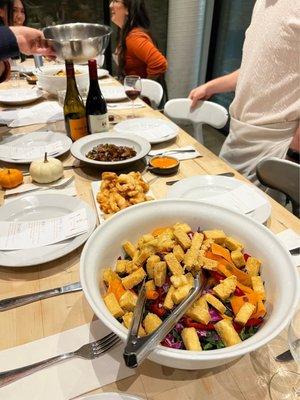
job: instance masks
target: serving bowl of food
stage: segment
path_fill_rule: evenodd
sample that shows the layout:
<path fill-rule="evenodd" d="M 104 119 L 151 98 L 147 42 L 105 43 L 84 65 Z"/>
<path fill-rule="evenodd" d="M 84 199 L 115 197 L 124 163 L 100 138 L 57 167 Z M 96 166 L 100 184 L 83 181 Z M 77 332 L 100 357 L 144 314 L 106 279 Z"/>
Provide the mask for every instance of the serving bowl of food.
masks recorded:
<path fill-rule="evenodd" d="M 53 66 L 45 66 L 36 71 L 35 75 L 36 75 L 38 80 L 37 84 L 39 88 L 48 92 L 52 94 L 56 95 L 58 91 L 66 90 L 67 82 L 66 73 L 64 64 L 60 64 Z M 88 88 L 89 83 L 89 75 L 87 67 L 83 66 L 75 65 L 75 77 L 77 85 L 79 90 Z"/>
<path fill-rule="evenodd" d="M 43 30 L 44 35 L 49 45 L 51 45 L 59 59 L 64 60 L 73 60 L 74 63 L 81 63 L 103 54 L 108 44 L 112 29 L 108 26 L 98 24 L 86 23 L 70 23 L 66 24 L 46 27 Z"/>
<path fill-rule="evenodd" d="M 149 153 L 151 147 L 148 141 L 141 137 L 133 135 L 119 134 L 113 134 L 109 132 L 104 132 L 86 136 L 73 143 L 71 150 L 72 155 L 79 160 L 92 165 L 113 170 L 120 169 L 141 159 Z"/>
<path fill-rule="evenodd" d="M 90 305 L 101 321 L 125 342 L 132 317 L 132 312 L 141 282 L 146 277 L 149 294 L 146 306 L 147 314 L 142 323 L 141 335 L 150 333 L 188 292 L 186 285 L 192 285 L 194 275 L 200 267 L 205 271 L 209 283 L 200 299 L 166 338 L 149 356 L 152 361 L 171 367 L 186 369 L 203 369 L 225 364 L 265 345 L 283 330 L 297 306 L 299 289 L 297 272 L 291 261 L 290 256 L 272 232 L 262 225 L 247 217 L 224 208 L 194 201 L 170 199 L 143 203 L 119 212 L 104 224 L 99 226 L 87 241 L 81 256 L 80 278 L 84 293 Z M 171 286 L 176 294 L 169 293 Z"/>

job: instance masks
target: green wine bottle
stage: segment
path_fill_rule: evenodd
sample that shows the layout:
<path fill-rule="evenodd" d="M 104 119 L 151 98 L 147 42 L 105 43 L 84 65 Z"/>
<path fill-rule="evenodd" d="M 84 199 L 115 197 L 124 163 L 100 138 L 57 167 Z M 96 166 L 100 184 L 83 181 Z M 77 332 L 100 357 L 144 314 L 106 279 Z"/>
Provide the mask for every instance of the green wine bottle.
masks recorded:
<path fill-rule="evenodd" d="M 84 104 L 77 87 L 75 78 L 74 65 L 72 61 L 66 61 L 67 89 L 64 104 L 64 114 L 66 130 L 69 137 L 74 141 L 88 134 L 86 115 L 86 112 Z"/>

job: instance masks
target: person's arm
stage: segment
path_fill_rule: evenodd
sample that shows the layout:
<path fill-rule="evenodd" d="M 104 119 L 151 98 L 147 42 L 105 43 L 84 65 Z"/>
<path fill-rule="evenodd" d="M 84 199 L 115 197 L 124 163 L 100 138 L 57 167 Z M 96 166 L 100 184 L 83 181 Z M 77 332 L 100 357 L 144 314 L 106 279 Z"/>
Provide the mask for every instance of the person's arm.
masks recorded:
<path fill-rule="evenodd" d="M 36 29 L 31 28 L 23 26 L 8 27 L 4 26 L 0 28 L 0 60 L 4 60 L 18 55 L 20 51 L 25 54 L 30 55 L 34 54 L 38 54 L 46 56 L 54 56 L 54 53 L 50 46 L 47 43 L 44 37 L 42 32 Z"/>
<path fill-rule="evenodd" d="M 152 79 L 156 79 L 160 76 L 164 74 L 167 69 L 167 61 L 165 57 L 161 53 L 153 43 L 150 38 L 146 33 L 142 32 L 134 32 L 127 37 L 126 44 L 127 48 L 131 50 L 135 55 L 139 59 L 143 61 L 147 66 L 147 78 Z"/>
<path fill-rule="evenodd" d="M 190 92 L 189 97 L 192 101 L 192 108 L 196 105 L 199 100 L 206 100 L 213 96 L 214 94 L 219 93 L 234 91 L 236 87 L 239 74 L 239 69 L 231 73 L 215 79 L 205 83 L 194 89 Z"/>
<path fill-rule="evenodd" d="M 31 28 L 24 26 L 13 26 L 9 28 L 12 31 L 16 38 L 20 52 L 21 52 L 27 55 L 39 54 L 48 57 L 54 57 L 55 55 L 54 51 L 48 44 L 44 37 L 43 33 L 39 30 Z"/>
<path fill-rule="evenodd" d="M 8 60 L 3 60 L 5 61 L 0 61 L 0 83 L 1 83 L 9 79 L 10 75 L 10 73 L 11 69 L 10 64 Z"/>
<path fill-rule="evenodd" d="M 300 125 L 295 132 L 295 133 L 292 140 L 291 141 L 289 148 L 287 152 L 286 158 L 291 161 L 296 162 L 299 164 L 300 162 Z"/>
<path fill-rule="evenodd" d="M 6 26 L 0 26 L 0 60 L 4 60 L 15 56 L 18 56 L 19 52 L 18 44 L 15 36 L 11 30 Z"/>

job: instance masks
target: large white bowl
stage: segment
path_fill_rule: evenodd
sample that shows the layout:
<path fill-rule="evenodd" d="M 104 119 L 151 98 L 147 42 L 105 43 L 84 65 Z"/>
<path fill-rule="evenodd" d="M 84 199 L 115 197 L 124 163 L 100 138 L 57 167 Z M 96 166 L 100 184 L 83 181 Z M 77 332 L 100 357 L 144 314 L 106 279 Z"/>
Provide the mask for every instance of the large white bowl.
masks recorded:
<path fill-rule="evenodd" d="M 62 70 L 65 71 L 65 64 L 60 64 L 53 66 L 46 66 L 41 68 L 41 71 L 36 71 L 36 75 L 38 79 L 38 87 L 43 90 L 55 95 L 57 94 L 57 91 L 66 90 L 66 84 L 67 80 L 66 76 L 54 76 L 57 72 Z M 75 75 L 76 82 L 79 89 L 87 89 L 89 84 L 89 77 L 88 68 L 85 66 L 74 65 L 74 70 L 82 73 Z"/>
<path fill-rule="evenodd" d="M 247 217 L 221 207 L 187 200 L 162 200 L 145 203 L 129 208 L 118 213 L 96 229 L 85 245 L 82 253 L 80 265 L 80 277 L 85 296 L 95 313 L 103 323 L 125 342 L 128 331 L 110 314 L 103 301 L 102 297 L 105 288 L 101 278 L 101 270 L 106 267 L 115 265 L 118 256 L 122 255 L 121 243 L 126 240 L 136 241 L 141 235 L 149 232 L 157 227 L 170 225 L 176 222 L 186 222 L 195 230 L 199 227 L 203 229 L 219 228 L 244 243 L 246 252 L 263 260 L 262 271 L 262 277 L 265 282 L 267 296 L 266 305 L 268 313 L 264 324 L 254 336 L 237 345 L 222 349 L 198 352 L 170 349 L 159 345 L 148 357 L 153 361 L 166 366 L 182 369 L 202 369 L 214 367 L 227 363 L 266 344 L 278 335 L 285 327 L 296 308 L 299 297 L 299 285 L 297 271 L 293 265 L 289 254 L 274 235 L 266 227 Z"/>

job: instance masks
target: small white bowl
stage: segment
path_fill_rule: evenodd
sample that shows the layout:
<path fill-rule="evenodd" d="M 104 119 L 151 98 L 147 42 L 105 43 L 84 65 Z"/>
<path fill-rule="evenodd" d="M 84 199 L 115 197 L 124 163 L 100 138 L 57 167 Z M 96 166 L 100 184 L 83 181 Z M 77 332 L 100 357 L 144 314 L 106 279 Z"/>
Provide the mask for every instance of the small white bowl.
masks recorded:
<path fill-rule="evenodd" d="M 134 243 L 141 235 L 152 231 L 154 228 L 171 225 L 177 222 L 187 222 L 195 231 L 199 227 L 203 229 L 211 229 L 216 228 L 223 229 L 225 233 L 236 238 L 245 244 L 245 252 L 262 260 L 262 278 L 265 282 L 267 315 L 264 324 L 255 335 L 239 344 L 222 349 L 198 352 L 172 349 L 159 345 L 148 358 L 153 361 L 166 366 L 182 369 L 204 369 L 219 366 L 255 350 L 265 345 L 279 334 L 285 327 L 296 309 L 299 298 L 299 280 L 296 269 L 293 265 L 290 255 L 273 233 L 264 226 L 245 216 L 224 208 L 191 200 L 169 200 L 153 201 L 134 206 L 117 213 L 109 220 L 97 228 L 85 244 L 80 261 L 80 278 L 84 293 L 90 305 L 101 321 L 125 342 L 127 335 L 127 330 L 111 315 L 101 296 L 105 293 L 105 287 L 101 277 L 101 270 L 108 266 L 114 266 L 118 257 L 122 254 L 121 243 L 128 239 Z"/>
<path fill-rule="evenodd" d="M 66 84 L 67 80 L 66 76 L 56 76 L 55 74 L 61 70 L 65 71 L 65 64 L 61 64 L 59 65 L 42 67 L 40 72 L 38 69 L 35 74 L 38 78 L 38 82 L 37 84 L 39 88 L 48 92 L 52 94 L 56 95 L 58 91 L 66 90 Z M 77 82 L 78 89 L 87 89 L 89 84 L 89 75 L 87 66 L 82 66 L 74 65 L 75 72 L 80 72 L 80 74 L 75 74 L 76 84 Z"/>

